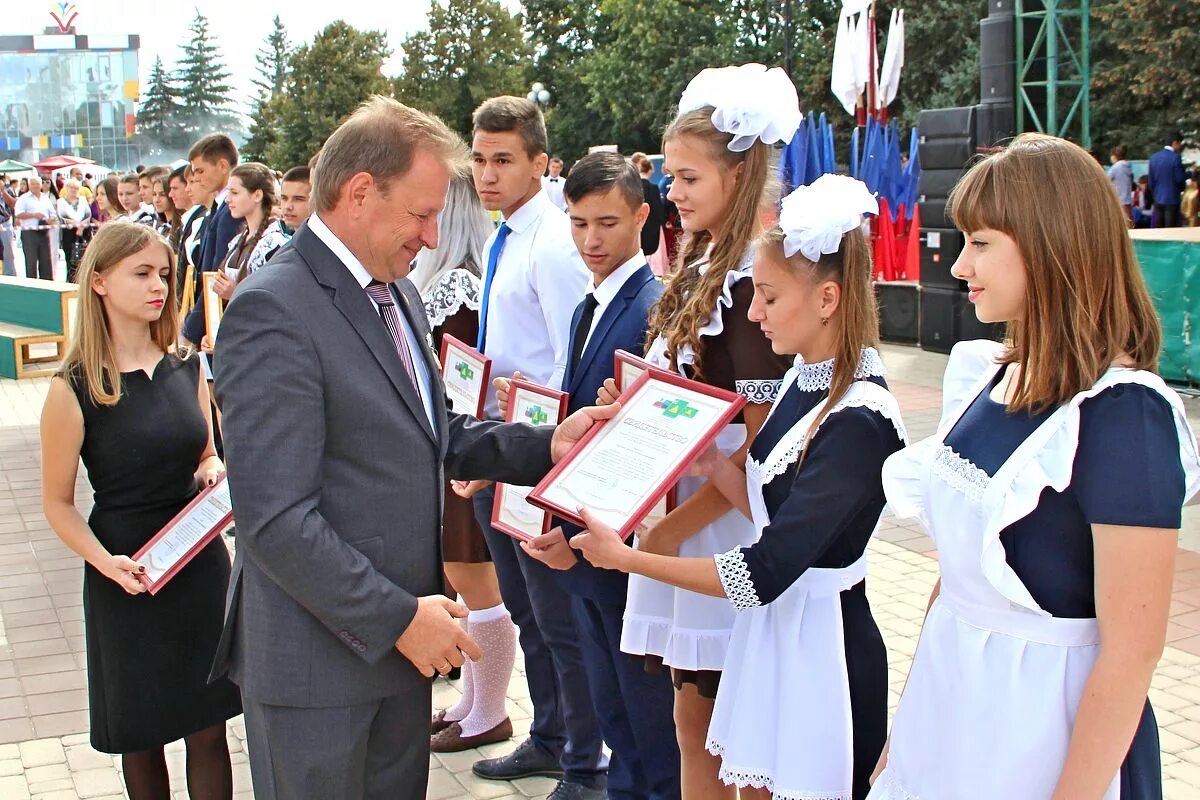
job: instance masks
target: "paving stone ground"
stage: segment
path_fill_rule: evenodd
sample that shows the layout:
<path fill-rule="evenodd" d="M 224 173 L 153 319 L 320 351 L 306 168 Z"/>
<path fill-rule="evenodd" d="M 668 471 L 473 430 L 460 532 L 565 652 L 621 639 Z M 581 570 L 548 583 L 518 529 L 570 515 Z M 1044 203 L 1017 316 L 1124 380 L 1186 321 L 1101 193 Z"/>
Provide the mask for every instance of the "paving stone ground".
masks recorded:
<path fill-rule="evenodd" d="M 48 380 L 0 381 L 0 800 L 70 800 L 124 797 L 119 759 L 95 752 L 89 745 L 81 595 L 81 564 L 49 528 L 41 512 L 38 419 Z M 1166 800 L 1192 800 L 1200 795 L 1200 508 L 1186 507 L 1176 572 L 1168 645 L 1151 690 L 1160 726 Z M 888 647 L 892 708 L 905 681 L 929 594 L 938 572 L 932 544 L 915 522 L 886 518 L 869 551 L 868 594 Z M 931 434 L 940 414 L 940 382 L 947 358 L 913 348 L 885 346 L 884 356 L 912 438 Z M 518 800 L 545 796 L 554 782 L 536 778 L 506 784 L 476 780 L 469 770 L 474 759 L 505 754 L 512 744 L 499 744 L 464 753 L 431 756 L 428 799 Z M 237 799 L 252 798 L 243 722 L 239 717 L 228 726 Z M 517 741 L 527 733 L 532 710 L 519 657 L 507 693 Z M 183 748 L 178 742 L 167 747 L 174 797 L 186 799 Z M 438 680 L 433 693 L 436 708 L 452 705 L 460 697 L 457 684 Z M 91 508 L 90 488 L 82 468 L 76 492 L 80 509 Z M 1186 400 L 1190 419 L 1200 421 L 1200 401 Z"/>

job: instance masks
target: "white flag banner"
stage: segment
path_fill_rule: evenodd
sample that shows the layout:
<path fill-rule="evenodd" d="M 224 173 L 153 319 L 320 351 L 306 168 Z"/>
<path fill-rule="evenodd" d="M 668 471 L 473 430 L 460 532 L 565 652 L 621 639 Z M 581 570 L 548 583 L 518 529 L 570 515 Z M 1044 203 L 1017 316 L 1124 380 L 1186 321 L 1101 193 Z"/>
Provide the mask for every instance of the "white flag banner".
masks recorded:
<path fill-rule="evenodd" d="M 856 79 L 853 49 L 855 41 L 854 23 L 850 16 L 844 16 L 839 20 L 833 56 L 831 75 L 831 91 L 849 115 L 855 113 L 860 90 Z"/>
<path fill-rule="evenodd" d="M 868 13 L 862 13 L 855 24 L 852 49 L 856 90 L 859 95 L 865 93 L 871 78 L 870 57 L 870 21 Z"/>
<path fill-rule="evenodd" d="M 902 70 L 904 63 L 904 46 L 905 31 L 903 10 L 893 9 L 890 22 L 886 49 L 880 76 L 878 106 L 885 109 L 896 99 Z"/>

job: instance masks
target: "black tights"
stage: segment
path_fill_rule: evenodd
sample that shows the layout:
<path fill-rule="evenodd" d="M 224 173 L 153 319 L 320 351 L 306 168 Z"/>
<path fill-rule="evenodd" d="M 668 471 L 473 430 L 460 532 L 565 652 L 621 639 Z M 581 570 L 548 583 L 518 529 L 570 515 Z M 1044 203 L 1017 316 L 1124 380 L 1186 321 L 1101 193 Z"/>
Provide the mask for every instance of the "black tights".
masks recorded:
<path fill-rule="evenodd" d="M 221 723 L 184 738 L 186 750 L 186 777 L 189 797 L 193 800 L 232 800 L 232 771 L 226 736 L 226 725 Z M 122 754 L 123 773 L 130 800 L 168 800 L 171 796 L 168 772 L 163 748 Z"/>

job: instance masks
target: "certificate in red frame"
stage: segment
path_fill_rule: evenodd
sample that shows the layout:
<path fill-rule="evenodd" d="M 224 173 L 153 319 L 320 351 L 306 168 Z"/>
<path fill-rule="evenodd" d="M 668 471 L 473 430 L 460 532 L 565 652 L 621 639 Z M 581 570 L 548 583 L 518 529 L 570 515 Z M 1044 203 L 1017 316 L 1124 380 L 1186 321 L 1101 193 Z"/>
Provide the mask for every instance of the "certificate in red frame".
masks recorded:
<path fill-rule="evenodd" d="M 130 558 L 144 565 L 146 572 L 136 575 L 147 587 L 150 594 L 155 595 L 205 547 L 233 521 L 233 513 L 226 476 L 222 475 L 215 484 L 199 494 Z"/>
<path fill-rule="evenodd" d="M 497 482 L 491 522 L 492 527 L 518 540 L 529 541 L 549 531 L 551 526 L 551 515 L 526 502 L 525 497 L 531 489 Z M 568 404 L 567 393 L 523 380 L 512 380 L 506 417 L 506 422 L 522 422 L 537 426 L 559 424 L 565 417 Z"/>
<path fill-rule="evenodd" d="M 631 385 L 643 373 L 657 368 L 654 364 L 623 349 L 617 349 L 614 354 L 614 379 L 618 392 L 622 392 Z"/>
<path fill-rule="evenodd" d="M 599 423 L 572 449 L 528 495 L 528 501 L 576 524 L 584 525 L 576 507 L 586 505 L 626 540 L 699 456 L 746 404 L 745 397 L 656 369 L 644 373 L 618 398 L 623 407 L 614 418 Z"/>
<path fill-rule="evenodd" d="M 445 393 L 454 412 L 473 416 L 482 420 L 489 383 L 492 360 L 473 347 L 451 335 L 443 334 L 441 343 L 440 362 Z"/>

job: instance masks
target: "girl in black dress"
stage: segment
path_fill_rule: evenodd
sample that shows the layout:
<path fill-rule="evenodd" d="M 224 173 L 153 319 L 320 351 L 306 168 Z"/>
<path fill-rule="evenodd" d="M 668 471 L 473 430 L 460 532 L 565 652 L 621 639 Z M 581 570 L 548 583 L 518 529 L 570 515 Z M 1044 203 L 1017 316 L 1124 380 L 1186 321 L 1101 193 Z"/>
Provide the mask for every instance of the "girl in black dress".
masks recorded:
<path fill-rule="evenodd" d="M 196 356 L 173 353 L 178 327 L 174 256 L 167 242 L 149 226 L 114 222 L 98 231 L 80 266 L 81 295 L 74 338 L 62 369 L 51 385 L 41 419 L 44 514 L 55 532 L 86 561 L 84 587 L 91 741 L 98 751 L 122 754 L 124 779 L 131 800 L 171 797 L 163 745 L 183 737 L 187 751 L 187 782 L 191 798 L 231 798 L 233 782 L 224 722 L 241 711 L 237 688 L 224 679 L 209 685 L 207 678 L 222 626 L 223 606 L 230 570 L 228 554 L 219 536 L 153 597 L 137 577 L 144 567 L 128 558 L 224 470 L 214 450 L 207 388 Z M 95 505 L 87 522 L 73 504 L 77 466 L 81 456 L 94 490 Z"/>

